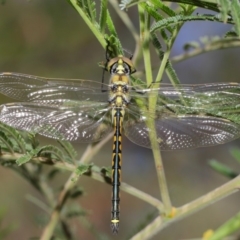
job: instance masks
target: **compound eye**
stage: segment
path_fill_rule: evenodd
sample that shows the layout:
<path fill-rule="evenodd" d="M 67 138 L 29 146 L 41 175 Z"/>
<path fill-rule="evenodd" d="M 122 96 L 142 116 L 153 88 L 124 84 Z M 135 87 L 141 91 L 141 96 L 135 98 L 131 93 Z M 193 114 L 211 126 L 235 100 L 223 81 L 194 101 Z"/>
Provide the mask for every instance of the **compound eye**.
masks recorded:
<path fill-rule="evenodd" d="M 111 68 L 111 72 L 112 74 L 117 72 L 117 65 L 115 63 Z"/>
<path fill-rule="evenodd" d="M 129 74 L 130 72 L 129 66 L 126 64 L 124 64 L 124 70 L 126 74 Z"/>

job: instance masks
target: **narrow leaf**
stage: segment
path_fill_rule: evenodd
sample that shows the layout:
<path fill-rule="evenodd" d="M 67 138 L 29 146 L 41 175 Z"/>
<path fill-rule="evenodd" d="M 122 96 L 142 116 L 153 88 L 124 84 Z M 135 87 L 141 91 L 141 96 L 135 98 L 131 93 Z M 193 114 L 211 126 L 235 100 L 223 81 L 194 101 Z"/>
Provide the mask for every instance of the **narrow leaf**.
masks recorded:
<path fill-rule="evenodd" d="M 225 33 L 225 37 L 224 35 L 225 38 L 232 37 L 237 37 L 238 36 L 236 32 L 234 31 L 227 31 L 229 32 Z"/>
<path fill-rule="evenodd" d="M 69 162 L 73 162 L 72 161 L 68 156 L 64 155 L 61 149 L 55 146 L 51 145 L 47 145 L 40 148 L 37 148 L 38 150 L 37 154 L 40 155 L 48 154 L 53 155 L 55 156 L 57 160 Z"/>
<path fill-rule="evenodd" d="M 4 132 L 0 131 L 0 141 L 7 147 L 8 151 L 9 151 L 13 154 L 14 152 L 13 147 L 14 147 L 12 142 L 10 140 L 6 135 Z"/>
<path fill-rule="evenodd" d="M 119 5 L 120 9 L 123 10 L 133 6 L 142 2 L 146 2 L 148 0 L 122 0 L 120 4 Z"/>
<path fill-rule="evenodd" d="M 84 190 L 83 189 L 79 187 L 75 187 L 74 190 L 73 188 L 69 194 L 69 197 L 72 198 L 76 198 L 82 196 L 84 194 Z"/>
<path fill-rule="evenodd" d="M 156 9 L 151 6 L 150 6 L 146 4 L 145 5 L 144 9 L 148 12 L 149 15 L 155 19 L 155 21 L 159 21 L 164 19 L 164 18 L 161 14 L 156 11 Z M 173 30 L 171 27 L 167 27 L 167 30 L 172 33 L 172 29 Z"/>
<path fill-rule="evenodd" d="M 14 140 L 16 144 L 15 144 L 18 149 L 23 153 L 27 152 L 26 151 L 26 143 L 23 138 L 21 134 L 15 129 L 6 125 L 1 123 L 0 125 L 0 129 L 5 132 L 5 134 Z"/>
<path fill-rule="evenodd" d="M 234 28 L 238 36 L 240 36 L 240 5 L 239 0 L 232 0 L 231 9 L 232 16 L 235 24 Z"/>
<path fill-rule="evenodd" d="M 58 142 L 65 151 L 69 157 L 73 160 L 75 160 L 77 156 L 77 153 L 71 143 L 67 141 L 62 141 L 58 140 Z"/>
<path fill-rule="evenodd" d="M 171 0 L 171 2 L 181 3 L 191 5 L 196 6 L 210 10 L 217 12 L 219 12 L 219 9 L 217 3 L 212 3 L 208 1 L 204 1 L 200 0 L 202 1 L 190 0 Z M 164 2 L 169 2 L 169 0 L 161 0 Z"/>
<path fill-rule="evenodd" d="M 117 37 L 117 33 L 113 22 L 109 13 L 109 11 L 107 11 L 107 23 L 108 29 L 110 33 L 110 35 L 112 35 L 116 37 Z"/>
<path fill-rule="evenodd" d="M 26 154 L 25 154 L 16 160 L 16 163 L 20 166 L 23 164 L 27 163 L 29 161 L 35 156 L 37 155 L 38 149 L 33 149 L 33 150 L 29 152 Z"/>
<path fill-rule="evenodd" d="M 235 159 L 236 160 L 240 163 L 240 149 L 236 148 L 234 148 L 230 150 L 230 153 Z"/>
<path fill-rule="evenodd" d="M 107 20 L 107 8 L 108 0 L 102 0 L 101 3 L 100 17 L 99 21 L 100 25 L 100 30 L 103 34 L 104 32 Z"/>
<path fill-rule="evenodd" d="M 106 183 L 111 184 L 112 184 L 111 174 L 112 170 L 110 167 L 102 167 L 100 172 L 101 172 Z"/>
<path fill-rule="evenodd" d="M 176 13 L 170 8 L 164 4 L 163 5 L 162 1 L 158 0 L 151 0 L 151 2 L 154 6 L 155 9 L 160 9 L 164 12 L 169 16 L 171 17 L 176 16 Z"/>
<path fill-rule="evenodd" d="M 214 15 L 197 15 L 189 16 L 177 15 L 174 17 L 170 17 L 157 22 L 151 26 L 150 32 L 154 32 L 154 31 L 174 25 L 179 24 L 183 22 L 192 21 L 206 20 L 211 21 L 221 21 L 221 20 L 218 15 L 212 16 Z"/>
<path fill-rule="evenodd" d="M 93 24 L 94 21 L 95 23 L 96 17 L 96 13 L 95 2 L 91 0 L 78 0 L 78 5 L 84 12 Z"/>
<path fill-rule="evenodd" d="M 183 48 L 186 52 L 187 51 L 191 49 L 195 49 L 200 47 L 200 46 L 199 42 L 195 41 L 190 41 L 192 42 L 189 42 L 185 44 L 184 44 Z"/>
<path fill-rule="evenodd" d="M 220 12 L 222 15 L 222 19 L 224 23 L 226 23 L 229 16 L 228 15 L 230 8 L 230 1 L 222 0 L 217 0 L 217 1 L 219 5 Z"/>
<path fill-rule="evenodd" d="M 226 237 L 233 234 L 234 232 L 239 231 L 240 227 L 240 213 L 238 213 L 232 218 L 226 222 L 215 231 L 214 232 L 212 236 L 207 239 L 210 240 L 214 240 L 225 239 L 225 237 Z"/>
<path fill-rule="evenodd" d="M 236 172 L 227 166 L 215 160 L 211 160 L 210 162 L 209 160 L 209 165 L 216 171 L 221 174 L 227 177 L 232 179 L 233 178 L 234 178 L 240 174 Z"/>
<path fill-rule="evenodd" d="M 81 164 L 75 171 L 76 174 L 78 175 L 82 175 L 87 172 L 89 172 L 90 168 L 91 170 L 92 164 Z"/>

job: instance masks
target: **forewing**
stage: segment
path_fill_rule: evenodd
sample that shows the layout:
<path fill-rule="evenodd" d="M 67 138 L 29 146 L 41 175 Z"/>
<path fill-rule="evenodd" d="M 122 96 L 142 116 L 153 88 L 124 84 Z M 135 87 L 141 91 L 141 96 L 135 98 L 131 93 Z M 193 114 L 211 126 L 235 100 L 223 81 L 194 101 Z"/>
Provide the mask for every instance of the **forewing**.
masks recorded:
<path fill-rule="evenodd" d="M 97 82 L 89 80 L 60 79 L 51 79 L 17 73 L 10 73 L 6 72 L 4 73 L 0 73 L 0 93 L 1 93 L 11 98 L 21 101 L 32 101 L 45 103 L 51 99 L 53 105 L 53 100 L 67 99 L 73 101 L 98 101 L 107 102 L 108 94 L 102 90 L 102 86 L 106 90 L 107 86 Z"/>
<path fill-rule="evenodd" d="M 11 103 L 0 106 L 0 121 L 19 130 L 25 130 L 30 132 L 34 132 L 47 137 L 64 140 L 84 142 L 95 142 L 100 140 L 110 132 L 112 131 L 111 118 L 108 108 L 105 103 L 95 103 L 92 105 L 73 107 L 68 107 L 60 108 L 38 103 Z"/>
<path fill-rule="evenodd" d="M 167 106 L 177 113 L 184 114 L 192 114 L 211 115 L 228 119 L 237 122 L 239 121 L 239 117 L 240 109 L 239 105 L 240 101 L 240 84 L 236 83 L 219 83 L 217 84 L 211 84 L 195 86 L 190 88 L 185 88 L 183 92 L 181 89 L 175 93 L 175 98 L 173 102 L 167 103 Z M 168 96 L 169 92 L 167 94 L 166 90 L 163 95 Z M 171 92 L 174 93 L 174 90 Z"/>
<path fill-rule="evenodd" d="M 138 91 L 133 91 L 132 96 L 132 105 L 138 105 L 141 110 L 139 111 L 153 112 L 153 116 L 155 113 L 158 119 L 164 116 L 169 116 L 192 115 L 211 116 L 219 118 L 227 119 L 240 125 L 240 84 L 236 83 L 214 83 L 216 84 L 194 85 L 183 85 L 174 87 L 163 83 L 160 88 L 154 88 L 154 84 L 152 84 L 152 88 L 142 90 L 142 92 Z M 157 105 L 151 106 L 151 102 L 156 102 Z"/>
<path fill-rule="evenodd" d="M 197 116 L 179 116 L 177 117 L 163 117 L 160 119 L 152 119 L 154 128 L 149 128 L 146 123 L 146 117 L 144 120 L 144 117 L 138 121 L 126 121 L 124 125 L 124 130 L 125 134 L 130 140 L 136 144 L 147 148 L 151 148 L 150 133 L 156 131 L 156 137 L 153 141 L 157 141 L 159 145 L 162 150 L 179 150 L 199 147 L 203 147 L 226 143 L 227 142 L 239 137 L 240 135 L 240 126 L 230 121 L 213 117 Z"/>

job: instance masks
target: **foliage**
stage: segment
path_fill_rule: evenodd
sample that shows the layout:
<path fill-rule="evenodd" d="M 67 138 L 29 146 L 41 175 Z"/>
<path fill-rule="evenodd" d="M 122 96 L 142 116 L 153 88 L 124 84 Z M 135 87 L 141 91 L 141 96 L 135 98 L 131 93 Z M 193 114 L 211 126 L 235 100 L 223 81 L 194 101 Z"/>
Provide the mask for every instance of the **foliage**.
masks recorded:
<path fill-rule="evenodd" d="M 238 0 L 228 1 L 221 0 L 203 1 L 182 0 L 176 1 L 166 1 L 171 3 L 166 4 L 165 1 L 156 0 L 122 0 L 118 7 L 115 0 L 101 0 L 99 11 L 95 0 L 67 0 L 76 11 L 86 24 L 104 49 L 109 41 L 111 48 L 111 57 L 124 53 L 118 33 L 109 9 L 110 3 L 131 33 L 136 45 L 132 61 L 137 65 L 143 58 L 145 70 L 146 85 L 150 86 L 153 81 L 159 87 L 164 73 L 168 76 L 170 83 L 176 88 L 180 82 L 171 62 L 179 62 L 198 55 L 204 52 L 208 52 L 226 48 L 240 47 L 240 5 Z M 0 162 L 2 166 L 11 168 L 27 180 L 38 191 L 46 198 L 48 205 L 34 198 L 30 200 L 49 213 L 51 219 L 47 222 L 41 239 L 50 239 L 56 234 L 63 239 L 73 239 L 70 225 L 67 220 L 74 217 L 85 217 L 89 214 L 78 205 L 69 203 L 68 198 L 76 199 L 84 196 L 84 190 L 76 187 L 77 180 L 83 175 L 108 184 L 111 182 L 108 169 L 89 164 L 90 160 L 104 144 L 98 143 L 89 147 L 78 161 L 76 152 L 69 142 L 59 141 L 59 146 L 51 145 L 41 146 L 33 135 L 27 135 L 1 124 L 0 129 L 1 155 Z M 158 200 L 147 194 L 124 183 L 121 189 L 153 205 L 160 213 L 155 219 L 151 217 L 134 235 L 133 239 L 149 239 L 167 226 L 178 220 L 189 215 L 194 211 L 197 211 L 217 200 L 229 195 L 237 186 L 239 189 L 239 179 L 235 178 L 226 185 L 196 200 L 176 209 L 172 206 L 165 180 L 165 176 L 162 167 L 160 152 L 158 148 L 154 148 L 153 153 L 156 165 L 162 201 Z M 222 37 L 211 38 L 203 37 L 197 42 L 186 43 L 184 47 L 186 53 L 180 56 L 170 58 L 171 49 L 183 25 L 190 21 L 194 21 L 197 26 L 197 21 L 210 21 L 233 24 L 233 30 Z M 57 198 L 50 183 L 57 175 L 61 174 L 63 170 L 71 173 Z M 141 34 L 138 33 L 126 12 L 121 11 L 133 7 L 137 8 L 139 16 L 139 27 Z M 238 173 L 213 161 L 211 165 L 220 172 L 229 177 L 237 177 Z M 155 79 L 153 75 L 152 70 L 150 46 L 154 48 L 160 63 Z M 231 226 L 239 222 L 239 214 L 220 229 L 228 229 L 226 236 L 232 234 L 237 228 Z M 96 239 L 106 239 L 105 235 L 96 231 L 92 223 L 86 221 L 86 226 Z M 214 11 L 214 14 L 199 14 L 195 12 L 198 7 Z M 224 117 L 237 122 L 236 115 L 222 113 Z M 139 78 L 133 78 L 133 85 L 144 82 Z M 198 104 L 187 99 L 182 99 L 186 104 Z M 50 171 L 44 171 L 44 165 L 50 165 Z M 156 107 L 157 101 L 152 100 L 151 106 Z M 177 8 L 172 7 L 173 2 L 177 3 Z M 206 113 L 214 115 L 216 110 Z M 215 239 L 214 234 L 208 239 Z M 61 225 L 56 228 L 58 221 Z"/>

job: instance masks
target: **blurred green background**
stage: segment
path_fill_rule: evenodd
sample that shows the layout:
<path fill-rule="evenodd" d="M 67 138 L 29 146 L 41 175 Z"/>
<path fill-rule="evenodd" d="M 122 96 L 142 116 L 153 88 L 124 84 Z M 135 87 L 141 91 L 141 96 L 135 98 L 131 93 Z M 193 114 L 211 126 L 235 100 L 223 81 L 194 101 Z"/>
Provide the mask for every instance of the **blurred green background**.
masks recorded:
<path fill-rule="evenodd" d="M 72 7 L 64 0 L 34 0 L 30 1 L 22 0 L 8 0 L 5 5 L 0 5 L 0 71 L 19 72 L 47 77 L 78 78 L 90 79 L 101 81 L 102 70 L 98 66 L 98 62 L 103 61 L 105 52 L 93 35 Z M 171 197 L 174 206 L 180 206 L 193 200 L 205 194 L 229 180 L 214 172 L 207 164 L 208 160 L 214 158 L 239 171 L 240 167 L 229 154 L 229 150 L 234 146 L 239 146 L 240 141 L 237 140 L 227 144 L 208 148 L 162 153 Z M 110 228 L 111 187 L 83 176 L 78 183 L 86 190 L 85 196 L 79 199 L 78 203 L 89 212 L 89 221 L 93 222 L 97 231 L 102 232 L 111 239 L 125 239 L 136 229 L 138 225 L 148 214 L 156 212 L 154 208 L 142 201 L 123 192 L 121 194 L 121 220 L 120 233 L 116 236 L 112 236 Z M 13 224 L 15 228 L 11 235 L 7 239 L 25 240 L 35 236 L 40 236 L 42 229 L 39 223 L 39 219 L 46 217 L 44 212 L 27 200 L 27 196 L 31 194 L 41 199 L 37 192 L 23 179 L 13 171 L 0 167 L 0 188 L 2 193 L 0 197 L 0 209 L 6 209 L 5 225 Z M 239 82 L 240 70 L 240 50 L 236 48 L 207 53 L 174 65 L 178 75 L 182 83 L 233 82 Z M 201 211 L 167 228 L 153 239 L 180 239 L 200 237 L 204 231 L 210 228 L 215 229 L 239 210 L 239 192 L 212 205 Z M 123 163 L 122 180 L 158 198 L 159 194 L 155 170 L 151 150 L 139 147 L 124 138 L 123 143 Z M 183 53 L 183 44 L 189 41 L 197 40 L 202 36 L 222 35 L 232 26 L 211 22 L 189 22 L 183 27 L 176 41 L 172 54 L 174 56 Z M 134 51 L 134 42 L 132 37 L 116 14 L 112 11 L 115 24 L 124 48 Z M 94 159 L 94 163 L 99 166 L 110 166 L 111 160 L 112 142 L 109 142 Z M 84 228 L 84 223 L 80 224 L 72 221 L 73 229 L 80 239 L 96 239 Z M 132 8 L 127 13 L 138 29 L 138 19 L 136 10 Z M 70 173 L 65 173 L 55 181 L 56 189 L 68 178 Z M 80 157 L 87 145 L 76 146 Z M 50 141 L 45 138 L 41 138 L 44 144 Z M 152 65 L 157 66 L 159 62 L 155 59 Z"/>

